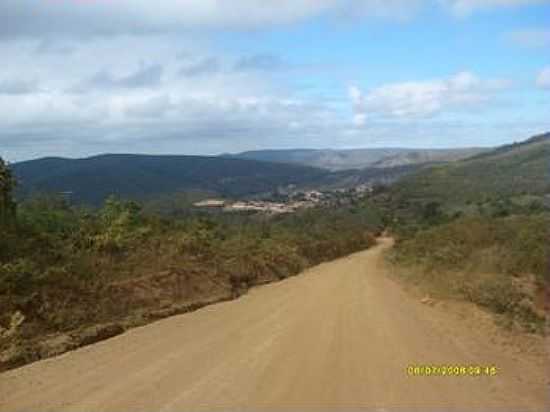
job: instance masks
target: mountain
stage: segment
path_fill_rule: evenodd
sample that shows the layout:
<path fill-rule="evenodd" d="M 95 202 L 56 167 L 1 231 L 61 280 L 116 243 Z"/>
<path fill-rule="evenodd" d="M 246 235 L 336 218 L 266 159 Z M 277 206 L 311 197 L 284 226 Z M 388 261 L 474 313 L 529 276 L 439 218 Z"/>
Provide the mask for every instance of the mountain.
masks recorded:
<path fill-rule="evenodd" d="M 72 200 L 78 203 L 98 205 L 107 197 L 112 194 L 125 198 L 142 199 L 149 199 L 178 192 L 205 192 L 211 195 L 238 197 L 262 194 L 292 185 L 300 189 L 331 189 L 352 187 L 363 184 L 390 183 L 418 169 L 418 165 L 331 172 L 329 170 L 294 164 L 284 164 L 254 160 L 219 157 L 189 156 L 153 156 L 124 154 L 126 155 L 101 155 L 83 159 L 45 158 L 16 163 L 11 166 L 18 181 L 18 197 L 22 198 L 32 193 L 69 193 Z"/>
<path fill-rule="evenodd" d="M 319 169 L 297 165 L 286 165 L 250 160 L 195 156 L 103 155 L 83 159 L 45 158 L 12 164 L 14 173 L 19 182 L 18 196 L 23 196 L 35 192 L 72 192 L 72 197 L 75 201 L 93 204 L 98 204 L 111 194 L 129 198 L 142 198 L 154 195 L 184 191 L 201 190 L 229 196 L 241 196 L 273 190 L 277 187 L 292 184 L 305 184 L 311 181 L 322 180 L 329 172 Z"/>
<path fill-rule="evenodd" d="M 548 139 L 538 137 L 531 141 L 489 151 L 485 149 L 416 150 L 406 149 L 310 150 L 263 151 L 213 157 L 201 156 L 157 156 L 122 154 L 108 154 L 81 159 L 45 158 L 12 164 L 12 168 L 19 183 L 17 194 L 20 198 L 33 193 L 48 192 L 69 192 L 74 202 L 98 205 L 111 194 L 126 198 L 145 199 L 177 192 L 206 192 L 212 195 L 232 197 L 242 197 L 262 194 L 292 185 L 299 189 L 332 189 L 379 183 L 390 184 L 412 174 L 416 175 L 397 186 L 398 190 L 406 191 L 407 184 L 416 186 L 416 194 L 437 197 L 438 192 L 452 192 L 451 196 L 462 196 L 466 193 L 480 191 L 486 179 L 492 179 L 486 186 L 507 189 L 511 182 L 524 186 L 521 177 L 515 176 L 512 162 L 519 161 L 524 169 L 528 169 L 523 158 L 531 155 L 531 148 L 541 146 L 548 148 Z M 512 165 L 505 181 L 493 182 L 503 177 L 494 161 L 500 157 L 508 159 L 502 163 Z M 425 169 L 429 165 L 444 160 L 454 162 Z M 534 176 L 542 176 L 540 170 L 542 163 L 535 162 L 538 171 L 530 173 Z M 300 163 L 323 164 L 325 168 L 309 166 Z M 542 181 L 537 181 L 530 189 L 545 185 Z M 531 156 L 539 156 L 545 153 L 535 149 Z M 474 155 L 468 159 L 456 160 L 467 155 Z M 369 163 L 370 167 L 358 168 Z"/>
<path fill-rule="evenodd" d="M 341 150 L 323 149 L 319 150 L 309 149 L 267 150 L 251 151 L 235 154 L 223 154 L 222 157 L 257 160 L 264 161 L 305 165 L 334 171 L 352 169 L 393 167 L 429 163 L 455 161 L 482 153 L 489 149 L 477 148 L 445 149 L 418 149 L 396 148 L 380 148 L 378 149 L 355 149 Z"/>
<path fill-rule="evenodd" d="M 411 165 L 407 165 L 383 168 L 369 168 L 335 171 L 327 174 L 322 179 L 313 181 L 308 185 L 312 188 L 328 189 L 347 188 L 362 185 L 373 185 L 378 184 L 389 185 L 394 183 L 400 179 L 430 165 L 431 164 L 415 164 Z"/>
<path fill-rule="evenodd" d="M 423 169 L 400 180 L 392 189 L 394 194 L 403 196 L 408 199 L 425 200 L 435 200 L 458 203 L 476 202 L 487 197 L 505 197 L 533 195 L 538 196 L 550 194 L 550 133 L 535 136 L 523 142 L 502 146 L 467 159 Z"/>

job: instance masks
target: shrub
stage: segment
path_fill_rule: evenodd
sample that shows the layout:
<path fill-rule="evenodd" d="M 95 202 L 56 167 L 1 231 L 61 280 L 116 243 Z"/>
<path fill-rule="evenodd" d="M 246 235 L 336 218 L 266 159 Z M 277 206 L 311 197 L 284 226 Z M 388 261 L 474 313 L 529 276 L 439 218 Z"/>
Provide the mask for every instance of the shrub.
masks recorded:
<path fill-rule="evenodd" d="M 13 198 L 13 190 L 15 186 L 15 180 L 12 175 L 10 170 L 1 157 L 0 158 L 0 228 L 10 226 L 13 224 L 15 217 L 15 204 Z"/>
<path fill-rule="evenodd" d="M 33 288 L 38 277 L 37 274 L 39 272 L 36 264 L 28 259 L 18 259 L 9 263 L 0 264 L 0 294 L 13 295 L 23 295 L 29 293 Z"/>

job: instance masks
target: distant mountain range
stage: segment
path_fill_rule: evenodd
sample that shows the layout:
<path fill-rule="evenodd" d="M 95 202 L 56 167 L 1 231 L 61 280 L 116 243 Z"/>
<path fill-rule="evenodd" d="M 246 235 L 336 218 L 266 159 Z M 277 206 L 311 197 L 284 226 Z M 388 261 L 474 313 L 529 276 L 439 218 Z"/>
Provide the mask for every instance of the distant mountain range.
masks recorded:
<path fill-rule="evenodd" d="M 12 165 L 18 184 L 17 194 L 19 198 L 38 193 L 64 193 L 76 202 L 98 205 L 107 197 L 112 194 L 125 198 L 142 199 L 177 192 L 201 191 L 228 197 L 242 197 L 270 192 L 291 185 L 301 188 L 326 188 L 347 187 L 365 183 L 382 182 L 391 182 L 413 170 L 410 166 L 382 169 L 369 169 L 334 172 L 324 169 L 292 164 L 283 164 L 246 159 L 194 156 L 174 156 L 118 155 L 110 154 L 81 159 L 53 158 L 45 158 L 17 163 Z"/>
<path fill-rule="evenodd" d="M 206 192 L 212 195 L 237 198 L 263 194 L 291 186 L 301 189 L 331 189 L 378 183 L 389 184 L 399 180 L 394 189 L 396 193 L 406 193 L 410 197 L 474 199 L 481 193 L 550 192 L 550 134 L 544 134 L 520 143 L 489 149 L 414 150 L 404 149 L 369 149 L 338 151 L 297 150 L 248 152 L 240 155 L 211 157 L 197 156 L 101 155 L 83 159 L 45 158 L 12 164 L 18 183 L 17 196 L 21 198 L 34 193 L 67 193 L 75 202 L 97 205 L 112 194 L 125 198 L 148 199 L 177 192 Z M 323 163 L 325 168 L 301 165 L 299 159 L 305 163 Z M 366 163 L 371 164 L 368 168 L 352 169 Z M 346 159 L 350 159 L 346 170 L 342 170 Z M 285 154 L 289 155 L 289 161 L 282 163 Z"/>
<path fill-rule="evenodd" d="M 124 155 L 115 154 L 95 156 L 83 159 L 45 158 L 12 164 L 15 175 L 19 182 L 18 196 L 25 196 L 32 193 L 43 192 L 69 192 L 75 201 L 98 205 L 109 195 L 114 194 L 122 197 L 139 199 L 155 195 L 173 192 L 199 190 L 230 196 L 241 196 L 273 190 L 275 187 L 298 183 L 301 184 L 322 179 L 328 171 L 297 165 L 287 165 L 283 168 L 279 164 L 249 160 L 194 156 L 170 156 Z"/>
<path fill-rule="evenodd" d="M 382 148 L 375 149 L 356 149 L 340 150 L 324 149 L 320 150 L 310 149 L 268 150 L 249 151 L 236 154 L 223 154 L 221 157 L 264 161 L 305 165 L 334 171 L 354 169 L 373 168 L 381 168 L 402 166 L 454 161 L 470 157 L 491 150 L 486 148 L 433 149 Z"/>

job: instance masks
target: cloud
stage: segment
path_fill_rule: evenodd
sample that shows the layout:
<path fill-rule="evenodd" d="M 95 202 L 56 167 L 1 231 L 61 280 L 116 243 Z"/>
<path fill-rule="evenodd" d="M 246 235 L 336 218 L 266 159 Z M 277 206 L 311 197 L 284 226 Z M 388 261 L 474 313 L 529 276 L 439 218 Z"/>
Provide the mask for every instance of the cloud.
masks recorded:
<path fill-rule="evenodd" d="M 537 77 L 536 82 L 537 86 L 543 89 L 550 89 L 550 66 L 549 66 L 540 71 L 540 72 Z"/>
<path fill-rule="evenodd" d="M 358 127 L 365 126 L 367 119 L 365 112 L 366 112 L 365 97 L 359 88 L 355 86 L 350 86 L 348 89 L 348 94 L 350 99 L 351 99 L 353 111 L 353 124 Z"/>
<path fill-rule="evenodd" d="M 3 0 L 0 4 L 0 35 L 42 35 L 48 33 L 69 33 L 84 34 L 147 33 L 167 31 L 183 31 L 191 29 L 250 29 L 290 23 L 314 16 L 338 6 L 338 0 L 281 0 L 277 1 L 249 0 L 222 1 L 214 0 L 158 0 L 154 2 L 147 0 L 89 1 L 66 0 Z"/>
<path fill-rule="evenodd" d="M 277 0 L 233 0 L 229 1 L 207 0 L 121 0 L 114 1 L 102 0 L 89 1 L 73 0 L 1 0 L 0 5 L 0 36 L 40 36 L 56 34 L 89 35 L 134 34 L 186 31 L 200 29 L 212 30 L 225 29 L 239 30 L 260 29 L 281 25 L 291 24 L 321 16 L 332 18 L 350 17 L 403 19 L 411 17 L 421 9 L 438 4 L 458 15 L 463 16 L 484 9 L 543 3 L 545 0 Z"/>
<path fill-rule="evenodd" d="M 260 144 L 289 146 L 305 139 L 315 139 L 336 128 L 337 117 L 329 103 L 296 97 L 284 79 L 273 80 L 262 71 L 254 70 L 235 72 L 231 64 L 241 57 L 218 51 L 193 38 L 176 35 L 101 37 L 89 39 L 70 54 L 36 53 L 37 39 L 17 39 L 0 43 L 0 55 L 11 55 L 10 64 L 0 75 L 1 88 L 10 95 L 0 92 L 0 147 L 3 155 L 11 160 L 42 156 L 51 154 L 77 156 L 101 152 L 131 151 L 200 154 L 245 149 Z M 208 68 L 217 65 L 209 56 L 214 56 L 218 62 L 228 62 L 227 69 L 214 73 Z M 40 73 L 40 89 L 15 79 L 32 79 L 36 73 Z M 178 50 L 187 50 L 186 58 L 176 59 Z M 186 76 L 179 72 L 187 68 Z M 149 59 L 147 63 L 139 63 L 145 58 Z"/>
<path fill-rule="evenodd" d="M 73 46 L 61 41 L 50 39 L 44 39 L 38 44 L 35 50 L 37 54 L 53 54 L 66 55 L 74 53 L 76 51 L 76 47 Z"/>
<path fill-rule="evenodd" d="M 88 106 L 83 106 L 68 95 L 51 97 L 45 96 L 38 101 L 19 101 L 25 115 L 6 122 L 7 114 L 0 114 L 2 129 L 0 136 L 0 145 L 5 152 L 18 159 L 51 154 L 78 156 L 88 153 L 128 151 L 129 146 L 133 152 L 164 153 L 215 154 L 230 150 L 244 150 L 259 144 L 293 146 L 298 141 L 307 143 L 340 129 L 333 111 L 325 105 L 290 99 L 258 96 L 236 97 L 174 95 L 170 96 L 161 94 L 144 97 L 140 95 L 127 94 L 104 97 Z M 3 101 L 0 97 L 0 108 L 15 101 Z M 39 146 L 40 151 L 33 155 Z"/>
<path fill-rule="evenodd" d="M 515 31 L 508 34 L 508 38 L 515 44 L 523 47 L 532 48 L 539 48 L 550 47 L 550 30 L 544 29 L 525 29 L 523 30 Z"/>
<path fill-rule="evenodd" d="M 255 54 L 257 55 L 245 56 L 241 57 L 235 64 L 234 69 L 236 71 L 247 71 L 251 70 L 268 71 L 273 71 L 285 69 L 291 66 L 280 57 L 268 54 Z"/>
<path fill-rule="evenodd" d="M 530 5 L 541 4 L 548 0 L 439 0 L 448 6 L 455 15 L 460 16 L 467 16 L 477 11 L 499 8 L 510 8 Z"/>
<path fill-rule="evenodd" d="M 101 70 L 95 74 L 88 80 L 76 88 L 78 92 L 90 89 L 138 88 L 148 88 L 156 86 L 160 84 L 163 71 L 163 66 L 154 64 L 156 65 L 144 66 L 136 71 L 125 76 L 117 77 L 105 70 Z"/>
<path fill-rule="evenodd" d="M 160 118 L 170 110 L 173 106 L 169 96 L 163 95 L 161 96 L 155 96 L 133 104 L 128 105 L 125 109 L 125 113 L 132 117 L 139 118 L 144 118 L 148 119 L 153 118 Z"/>
<path fill-rule="evenodd" d="M 218 58 L 214 57 L 207 57 L 185 66 L 180 69 L 179 74 L 183 76 L 190 77 L 198 76 L 207 74 L 218 73 L 221 69 L 221 65 Z"/>
<path fill-rule="evenodd" d="M 20 95 L 29 94 L 39 91 L 38 86 L 36 81 L 21 80 L 13 79 L 8 79 L 6 80 L 0 80 L 0 94 L 9 95 Z"/>
<path fill-rule="evenodd" d="M 354 114 L 354 125 L 364 125 L 369 116 L 376 116 L 402 118 L 420 118 L 434 115 L 444 111 L 458 111 L 469 110 L 479 106 L 489 101 L 495 92 L 506 88 L 510 84 L 506 80 L 496 79 L 482 80 L 473 73 L 465 71 L 445 79 L 417 82 L 407 82 L 384 85 L 371 90 L 365 95 L 357 86 L 349 87 L 349 95 L 352 103 Z"/>
<path fill-rule="evenodd" d="M 82 1 L 56 0 L 0 0 L 0 54 L 10 60 L 0 75 L 0 148 L 24 158 L 46 155 L 70 155 L 122 150 L 149 152 L 212 153 L 257 147 L 328 146 L 367 146 L 375 136 L 388 139 L 409 127 L 429 133 L 432 124 L 448 117 L 443 114 L 487 108 L 507 82 L 480 78 L 469 71 L 442 79 L 391 83 L 394 71 L 382 72 L 373 64 L 372 79 L 381 78 L 391 82 L 362 91 L 359 84 L 350 86 L 346 97 L 342 87 L 350 72 L 363 69 L 367 62 L 350 48 L 349 59 L 329 59 L 306 47 L 288 56 L 265 53 L 276 46 L 279 51 L 290 41 L 279 39 L 294 31 L 277 32 L 277 45 L 264 43 L 270 36 L 259 35 L 249 41 L 239 34 L 227 42 L 212 30 L 273 29 L 273 25 L 294 23 L 319 16 L 325 21 L 353 16 L 398 19 L 411 17 L 422 7 L 440 0 L 234 0 L 157 0 Z M 495 123 L 500 122 L 502 113 L 486 111 Z M 349 115 L 350 100 L 353 110 L 353 125 Z M 535 108 L 531 117 L 542 116 Z M 447 2 L 443 10 L 451 11 Z"/>
<path fill-rule="evenodd" d="M 400 21 L 408 20 L 418 13 L 422 8 L 433 5 L 431 0 L 352 0 L 339 2 L 339 8 L 333 11 L 337 15 L 348 19 L 355 20 L 369 18 L 375 18 L 388 19 Z"/>

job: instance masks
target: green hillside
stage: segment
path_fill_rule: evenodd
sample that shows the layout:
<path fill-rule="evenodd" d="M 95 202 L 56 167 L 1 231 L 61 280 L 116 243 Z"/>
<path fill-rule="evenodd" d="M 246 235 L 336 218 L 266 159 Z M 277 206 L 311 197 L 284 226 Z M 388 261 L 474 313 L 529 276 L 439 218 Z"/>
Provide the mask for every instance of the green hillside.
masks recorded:
<path fill-rule="evenodd" d="M 543 297 L 550 293 L 550 283 L 548 239 L 550 179 L 550 132 L 522 142 L 504 146 L 459 162 L 425 168 L 402 179 L 393 186 L 381 191 L 375 199 L 387 213 L 384 221 L 389 222 L 397 241 L 389 259 L 397 264 L 395 271 L 401 279 L 419 288 L 426 294 L 437 299 L 456 299 L 470 301 L 497 314 L 496 320 L 500 325 L 542 334 L 547 317 Z"/>
<path fill-rule="evenodd" d="M 34 192 L 71 192 L 72 200 L 96 205 L 112 194 L 127 198 L 140 199 L 156 195 L 185 191 L 204 191 L 230 196 L 240 196 L 271 191 L 278 187 L 293 184 L 303 184 L 321 179 L 330 172 L 314 168 L 296 165 L 285 165 L 249 160 L 194 156 L 103 155 L 82 159 L 46 158 L 13 164 L 14 173 L 18 180 L 20 197 Z"/>
<path fill-rule="evenodd" d="M 23 198 L 36 193 L 59 193 L 66 192 L 73 202 L 100 205 L 110 194 L 124 198 L 138 200 L 156 199 L 178 193 L 205 193 L 211 196 L 240 197 L 267 193 L 291 185 L 305 189 L 328 189 L 352 187 L 363 184 L 390 183 L 416 170 L 420 165 L 412 165 L 384 168 L 371 168 L 359 170 L 331 171 L 302 165 L 274 163 L 265 161 L 219 157 L 187 156 L 106 155 L 81 159 L 46 158 L 17 163 L 12 166 L 18 182 L 18 197 Z"/>
<path fill-rule="evenodd" d="M 500 147 L 492 151 L 478 155 L 468 159 L 424 169 L 419 172 L 406 177 L 399 181 L 392 190 L 394 195 L 410 200 L 433 201 L 456 204 L 464 204 L 481 201 L 493 198 L 508 198 L 531 195 L 539 196 L 550 193 L 550 133 L 536 136 L 524 142 Z"/>
<path fill-rule="evenodd" d="M 224 154 L 223 157 L 246 159 L 283 163 L 297 164 L 327 169 L 334 171 L 339 171 L 353 169 L 376 168 L 385 168 L 403 166 L 409 166 L 430 163 L 454 161 L 482 153 L 488 150 L 483 148 L 434 149 L 386 148 L 371 148 L 369 149 L 347 149 L 343 150 L 327 149 L 298 149 L 249 151 L 237 154 Z"/>
<path fill-rule="evenodd" d="M 145 211 L 138 202 L 109 198 L 99 209 L 89 210 L 71 206 L 60 199 L 36 198 L 18 205 L 14 225 L 0 225 L 0 360 L 0 372 L 107 338 L 135 326 L 217 302 L 237 298 L 253 286 L 288 278 L 311 266 L 371 247 L 382 225 L 377 209 L 366 204 L 302 210 L 296 213 L 269 217 L 245 214 L 211 214 L 197 210 L 175 217 L 169 218 Z M 70 345 L 56 343 L 60 333 L 65 335 Z"/>

